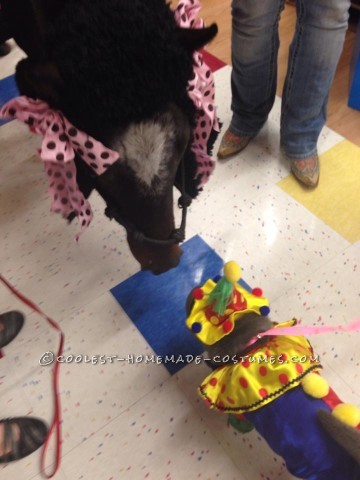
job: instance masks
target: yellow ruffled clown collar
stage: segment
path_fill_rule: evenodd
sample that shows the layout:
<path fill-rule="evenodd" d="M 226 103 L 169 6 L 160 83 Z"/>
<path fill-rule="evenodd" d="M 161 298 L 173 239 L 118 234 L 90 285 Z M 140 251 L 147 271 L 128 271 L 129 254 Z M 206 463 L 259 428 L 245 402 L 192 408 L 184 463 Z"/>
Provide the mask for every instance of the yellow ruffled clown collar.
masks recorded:
<path fill-rule="evenodd" d="M 186 321 L 187 326 L 203 344 L 210 345 L 214 344 L 233 331 L 236 321 L 240 320 L 246 313 L 253 312 L 265 316 L 270 312 L 268 299 L 262 296 L 262 291 L 258 288 L 253 289 L 251 293 L 236 282 L 233 286 L 233 297 L 231 302 L 227 306 L 223 315 L 219 315 L 213 310 L 213 306 L 209 300 L 209 296 L 216 286 L 216 283 L 210 279 L 201 287 L 193 290 L 194 303 L 191 312 Z"/>
<path fill-rule="evenodd" d="M 304 336 L 280 336 L 269 337 L 266 343 L 259 346 L 248 352 L 246 356 L 240 357 L 238 363 L 220 367 L 208 375 L 199 388 L 199 392 L 209 406 L 223 412 L 243 413 L 255 410 L 271 402 L 292 388 L 297 387 L 305 376 L 322 368 L 313 352 L 311 345 Z M 289 326 L 290 322 L 277 325 L 280 331 L 282 326 Z"/>

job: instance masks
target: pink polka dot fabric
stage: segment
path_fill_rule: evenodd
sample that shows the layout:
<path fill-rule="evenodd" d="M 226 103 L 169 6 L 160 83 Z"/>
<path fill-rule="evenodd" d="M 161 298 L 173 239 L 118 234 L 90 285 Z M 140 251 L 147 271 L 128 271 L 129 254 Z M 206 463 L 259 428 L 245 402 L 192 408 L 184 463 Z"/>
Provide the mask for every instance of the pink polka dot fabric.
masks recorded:
<path fill-rule="evenodd" d="M 77 241 L 80 235 L 89 225 L 93 217 L 92 209 L 89 202 L 84 196 L 78 186 L 76 179 L 76 168 L 74 160 L 76 152 L 99 176 L 120 157 L 118 153 L 107 148 L 99 142 L 75 127 L 68 121 L 60 111 L 52 110 L 45 102 L 22 96 L 13 99 L 4 105 L 0 112 L 0 117 L 15 119 L 27 124 L 32 132 L 43 136 L 42 146 L 37 152 L 44 163 L 44 167 L 49 183 L 48 191 L 51 198 L 51 211 L 62 214 L 66 218 L 72 213 L 76 214 L 81 226 L 81 230 L 76 236 Z"/>
<path fill-rule="evenodd" d="M 194 132 L 194 140 L 192 146 L 192 150 L 195 154 L 197 163 L 196 178 L 201 177 L 200 187 L 206 183 L 215 166 L 215 162 L 207 153 L 207 145 L 212 129 L 219 131 L 219 127 L 215 104 L 215 87 L 213 74 L 208 66 L 204 61 L 201 52 L 195 52 L 193 57 L 194 65 L 194 75 L 188 85 L 188 94 L 191 99 L 198 110 L 196 126 Z M 197 14 L 201 8 L 199 0 L 185 0 L 180 2 L 174 11 L 175 19 L 178 25 L 185 28 L 204 28 L 204 23 L 202 19 L 196 19 Z"/>

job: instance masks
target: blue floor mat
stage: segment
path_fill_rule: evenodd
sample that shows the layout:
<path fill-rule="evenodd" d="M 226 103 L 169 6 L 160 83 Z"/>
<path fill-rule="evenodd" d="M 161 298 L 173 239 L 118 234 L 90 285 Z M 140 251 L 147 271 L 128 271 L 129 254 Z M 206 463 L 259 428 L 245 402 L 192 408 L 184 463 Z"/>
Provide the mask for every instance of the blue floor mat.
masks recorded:
<path fill-rule="evenodd" d="M 186 365 L 185 355 L 197 356 L 202 353 L 203 347 L 185 325 L 185 304 L 188 294 L 194 287 L 199 285 L 221 273 L 224 262 L 213 249 L 206 244 L 198 235 L 182 244 L 183 253 L 179 266 L 159 276 L 155 276 L 147 271 L 141 271 L 112 289 L 111 292 L 132 321 L 158 356 L 164 357 L 173 355 L 177 362 L 169 362 L 164 365 L 170 374 L 174 374 Z M 245 288 L 249 288 L 245 282 L 240 282 Z M 180 361 L 184 357 L 184 362 Z"/>
<path fill-rule="evenodd" d="M 12 75 L 0 80 L 0 110 L 4 104 L 11 99 L 17 96 L 19 96 L 19 92 L 17 88 L 14 75 Z M 4 124 L 9 122 L 9 120 L 1 120 L 0 118 L 0 126 Z"/>

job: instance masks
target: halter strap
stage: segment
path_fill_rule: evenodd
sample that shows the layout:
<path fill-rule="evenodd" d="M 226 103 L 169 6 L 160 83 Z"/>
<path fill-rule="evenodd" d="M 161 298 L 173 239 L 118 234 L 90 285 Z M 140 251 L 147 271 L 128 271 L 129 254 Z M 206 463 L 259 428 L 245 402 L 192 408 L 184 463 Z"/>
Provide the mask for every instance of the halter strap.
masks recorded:
<path fill-rule="evenodd" d="M 182 243 L 186 237 L 185 233 L 187 214 L 187 210 L 193 199 L 185 192 L 185 172 L 184 159 L 182 159 L 180 167 L 181 169 L 181 195 L 178 200 L 178 206 L 182 211 L 182 215 L 180 227 L 173 230 L 168 239 L 162 240 L 157 239 L 147 236 L 140 230 L 127 217 L 122 214 L 118 208 L 113 205 L 108 201 L 106 201 L 107 207 L 105 210 L 105 215 L 111 219 L 113 218 L 129 232 L 132 234 L 133 238 L 137 243 L 154 247 L 164 247 Z"/>

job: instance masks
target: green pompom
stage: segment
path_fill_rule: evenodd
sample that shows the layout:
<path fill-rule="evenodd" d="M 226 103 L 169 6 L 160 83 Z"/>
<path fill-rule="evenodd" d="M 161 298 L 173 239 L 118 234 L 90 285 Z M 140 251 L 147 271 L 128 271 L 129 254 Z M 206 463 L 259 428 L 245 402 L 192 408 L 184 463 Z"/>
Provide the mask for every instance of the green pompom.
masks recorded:
<path fill-rule="evenodd" d="M 234 414 L 229 414 L 228 417 L 228 424 L 230 425 L 238 431 L 244 434 L 249 432 L 253 430 L 254 429 L 254 425 L 248 420 L 246 418 L 242 419 L 237 418 Z"/>
<path fill-rule="evenodd" d="M 224 276 L 217 284 L 210 294 L 209 298 L 210 302 L 214 304 L 212 308 L 220 316 L 224 314 L 227 307 L 231 302 L 233 298 L 233 291 L 234 287 L 232 283 L 228 281 Z"/>

